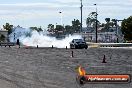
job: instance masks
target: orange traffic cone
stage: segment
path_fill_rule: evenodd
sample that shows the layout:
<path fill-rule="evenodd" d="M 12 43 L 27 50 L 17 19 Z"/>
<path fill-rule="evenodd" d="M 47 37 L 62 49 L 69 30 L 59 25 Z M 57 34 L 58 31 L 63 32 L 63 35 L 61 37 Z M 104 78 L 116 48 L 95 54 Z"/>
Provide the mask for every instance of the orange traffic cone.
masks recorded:
<path fill-rule="evenodd" d="M 67 51 L 67 47 L 66 45 L 66 49 Z"/>
<path fill-rule="evenodd" d="M 38 44 L 37 47 L 38 49 Z"/>
<path fill-rule="evenodd" d="M 25 48 L 28 49 L 28 47 L 29 46 L 25 45 Z"/>
<path fill-rule="evenodd" d="M 102 63 L 107 63 L 106 60 L 106 59 L 105 55 L 104 55 Z"/>

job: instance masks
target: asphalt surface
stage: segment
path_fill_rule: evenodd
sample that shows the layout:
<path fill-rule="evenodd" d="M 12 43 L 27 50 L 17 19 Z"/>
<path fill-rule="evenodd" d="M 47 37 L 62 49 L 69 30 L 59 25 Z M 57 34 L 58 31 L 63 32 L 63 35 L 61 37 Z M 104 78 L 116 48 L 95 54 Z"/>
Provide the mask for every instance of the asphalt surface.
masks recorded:
<path fill-rule="evenodd" d="M 71 54 L 72 50 L 70 49 L 66 50 L 66 49 L 38 48 L 40 49 L 34 48 L 20 48 L 20 49 L 15 47 L 11 48 L 5 47 L 0 47 L 0 88 L 132 88 L 132 83 L 124 84 L 86 84 L 82 86 L 79 85 L 76 81 L 77 72 L 76 70 L 77 66 L 81 65 L 86 68 L 87 74 L 131 74 L 132 76 L 132 49 L 106 49 L 101 48 L 99 49 L 95 48 L 85 49 L 81 49 L 73 50 L 74 54 L 74 57 L 71 57 Z M 101 63 L 104 55 L 106 55 L 106 62 L 108 63 Z"/>

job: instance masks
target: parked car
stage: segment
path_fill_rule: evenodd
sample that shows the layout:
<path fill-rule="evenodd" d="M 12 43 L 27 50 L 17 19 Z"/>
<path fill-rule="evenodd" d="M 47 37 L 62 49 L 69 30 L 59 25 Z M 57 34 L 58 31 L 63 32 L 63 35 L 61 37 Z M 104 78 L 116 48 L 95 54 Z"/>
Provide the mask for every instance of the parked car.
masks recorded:
<path fill-rule="evenodd" d="M 73 49 L 83 49 L 83 48 L 87 49 L 88 47 L 87 43 L 82 39 L 73 39 L 70 43 L 70 48 Z"/>

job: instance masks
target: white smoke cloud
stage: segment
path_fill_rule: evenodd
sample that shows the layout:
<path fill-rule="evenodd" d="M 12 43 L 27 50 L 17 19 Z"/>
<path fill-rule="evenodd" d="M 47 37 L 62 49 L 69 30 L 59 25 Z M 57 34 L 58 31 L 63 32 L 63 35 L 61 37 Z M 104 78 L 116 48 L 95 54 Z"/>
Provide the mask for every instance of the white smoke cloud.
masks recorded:
<path fill-rule="evenodd" d="M 31 35 L 31 30 L 29 29 L 27 29 L 19 27 L 15 27 L 12 32 L 9 36 L 10 43 L 11 42 L 16 42 L 16 40 L 20 38 L 25 36 L 26 37 Z"/>
<path fill-rule="evenodd" d="M 67 45 L 68 49 L 70 47 L 69 44 L 73 39 L 79 39 L 83 38 L 79 35 L 69 35 L 67 36 L 63 39 L 59 40 L 54 37 L 51 37 L 47 35 L 49 33 L 44 32 L 40 32 L 40 33 L 36 31 L 32 31 L 29 29 L 20 28 L 16 28 L 10 36 L 10 41 L 13 42 L 14 42 L 14 32 L 16 36 L 15 37 L 15 42 L 18 38 L 19 39 L 22 45 L 31 46 L 36 47 L 38 45 L 40 47 L 51 47 L 53 45 L 54 47 L 61 48 L 65 48 Z"/>

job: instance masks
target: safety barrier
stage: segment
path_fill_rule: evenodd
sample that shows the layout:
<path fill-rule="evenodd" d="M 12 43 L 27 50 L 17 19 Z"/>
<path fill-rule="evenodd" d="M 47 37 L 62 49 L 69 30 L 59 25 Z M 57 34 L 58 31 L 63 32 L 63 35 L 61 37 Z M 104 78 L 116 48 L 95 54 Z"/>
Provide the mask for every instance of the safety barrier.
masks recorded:
<path fill-rule="evenodd" d="M 87 43 L 89 47 L 97 47 L 95 48 L 100 47 L 132 47 L 132 43 Z"/>
<path fill-rule="evenodd" d="M 17 44 L 9 42 L 7 43 L 0 43 L 1 48 L 3 46 L 7 47 L 5 46 L 7 46 L 11 47 L 9 46 L 15 46 Z"/>

